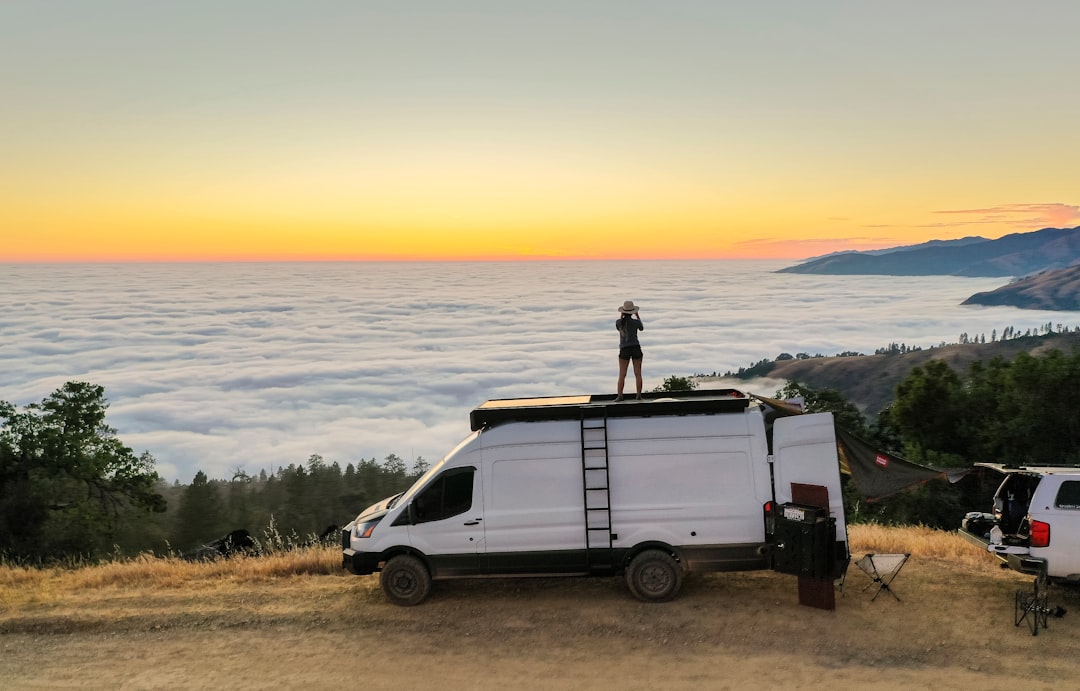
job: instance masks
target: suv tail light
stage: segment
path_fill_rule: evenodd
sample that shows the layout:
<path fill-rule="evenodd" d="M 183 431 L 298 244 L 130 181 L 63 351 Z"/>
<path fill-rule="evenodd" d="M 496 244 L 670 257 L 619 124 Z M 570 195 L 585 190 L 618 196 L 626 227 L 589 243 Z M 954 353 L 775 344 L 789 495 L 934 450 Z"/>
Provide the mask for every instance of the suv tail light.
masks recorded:
<path fill-rule="evenodd" d="M 1048 547 L 1050 542 L 1050 524 L 1036 520 L 1032 520 L 1030 527 L 1030 547 Z"/>

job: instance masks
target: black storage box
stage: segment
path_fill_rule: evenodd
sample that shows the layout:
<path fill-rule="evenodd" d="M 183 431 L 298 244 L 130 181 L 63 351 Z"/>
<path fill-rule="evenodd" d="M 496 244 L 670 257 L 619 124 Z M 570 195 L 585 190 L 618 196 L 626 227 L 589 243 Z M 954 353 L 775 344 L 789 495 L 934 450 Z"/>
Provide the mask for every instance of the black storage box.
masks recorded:
<path fill-rule="evenodd" d="M 780 505 L 773 519 L 774 534 L 773 568 L 777 571 L 794 575 L 826 578 L 831 576 L 836 527 L 834 518 L 829 517 L 825 508 L 795 504 Z"/>

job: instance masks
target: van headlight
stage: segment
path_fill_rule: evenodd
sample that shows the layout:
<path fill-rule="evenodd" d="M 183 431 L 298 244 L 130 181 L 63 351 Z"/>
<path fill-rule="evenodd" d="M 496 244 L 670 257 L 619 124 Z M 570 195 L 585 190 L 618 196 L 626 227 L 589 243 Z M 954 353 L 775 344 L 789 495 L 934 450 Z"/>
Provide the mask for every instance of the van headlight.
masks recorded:
<path fill-rule="evenodd" d="M 383 517 L 380 517 L 373 520 L 353 524 L 353 536 L 357 538 L 369 538 L 371 535 L 374 529 L 381 521 Z"/>

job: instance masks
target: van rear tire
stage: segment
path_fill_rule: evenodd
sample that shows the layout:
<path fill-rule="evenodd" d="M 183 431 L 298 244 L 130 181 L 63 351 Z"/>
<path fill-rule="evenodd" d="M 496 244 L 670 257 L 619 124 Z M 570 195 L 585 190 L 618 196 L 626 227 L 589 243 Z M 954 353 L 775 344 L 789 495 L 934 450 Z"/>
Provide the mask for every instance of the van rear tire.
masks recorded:
<path fill-rule="evenodd" d="M 414 606 L 424 601 L 430 593 L 432 582 L 431 576 L 423 562 L 415 557 L 408 555 L 397 555 L 387 561 L 380 574 L 380 585 L 387 599 L 400 606 Z"/>
<path fill-rule="evenodd" d="M 660 602 L 672 600 L 677 596 L 682 584 L 683 574 L 680 564 L 667 552 L 657 549 L 651 549 L 641 552 L 632 559 L 626 573 L 626 581 L 629 589 L 636 598 L 645 602 Z"/>

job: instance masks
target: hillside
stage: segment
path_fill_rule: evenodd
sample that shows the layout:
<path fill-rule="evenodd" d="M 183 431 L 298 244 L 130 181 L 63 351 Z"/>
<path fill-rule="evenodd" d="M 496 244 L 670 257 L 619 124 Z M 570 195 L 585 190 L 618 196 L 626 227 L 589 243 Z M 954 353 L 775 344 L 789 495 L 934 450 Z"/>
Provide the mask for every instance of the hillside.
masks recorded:
<path fill-rule="evenodd" d="M 924 276 L 929 275 L 947 275 L 977 277 L 1008 276 L 1022 276 L 1041 271 L 1068 267 L 1080 260 L 1080 226 L 1069 229 L 1046 228 L 1028 233 L 1014 233 L 997 239 L 947 244 L 927 244 L 913 248 L 897 248 L 885 253 L 853 252 L 823 257 L 782 269 L 778 273 L 851 275 L 859 274 Z"/>
<path fill-rule="evenodd" d="M 1070 332 L 1011 339 L 992 343 L 953 345 L 899 354 L 854 356 L 783 360 L 774 362 L 767 373 L 758 372 L 758 376 L 795 381 L 812 388 L 831 388 L 837 390 L 867 415 L 874 416 L 891 403 L 897 385 L 911 369 L 932 359 L 943 360 L 957 372 L 964 372 L 972 362 L 989 361 L 996 357 L 1012 360 L 1020 351 L 1036 355 L 1054 349 L 1069 353 L 1080 346 L 1080 333 Z"/>
<path fill-rule="evenodd" d="M 1080 266 L 1072 266 L 1067 268 L 1043 272 L 1011 283 L 991 291 L 976 293 L 961 304 L 995 306 L 1010 306 L 1027 309 L 1075 311 L 1080 310 Z"/>
<path fill-rule="evenodd" d="M 375 576 L 354 577 L 339 569 L 262 569 L 252 559 L 196 565 L 166 561 L 40 572 L 0 566 L 0 629 L 5 689 L 80 688 L 125 689 L 178 688 L 324 689 L 357 686 L 392 689 L 739 689 L 770 685 L 794 688 L 1050 689 L 1080 674 L 1075 648 L 1080 644 L 1080 598 L 1074 589 L 1052 589 L 1051 604 L 1069 611 L 1035 636 L 1013 624 L 1014 591 L 1030 587 L 1030 578 L 998 569 L 994 559 L 952 534 L 920 528 L 851 527 L 851 552 L 856 558 L 867 552 L 912 552 L 912 558 L 891 586 L 899 599 L 864 589 L 870 579 L 852 564 L 831 612 L 799 606 L 796 579 L 768 572 L 691 574 L 676 601 L 651 605 L 634 600 L 619 579 L 484 579 L 437 583 L 430 601 L 407 609 L 386 603 Z M 327 547 L 324 562 L 340 561 L 340 552 Z"/>

